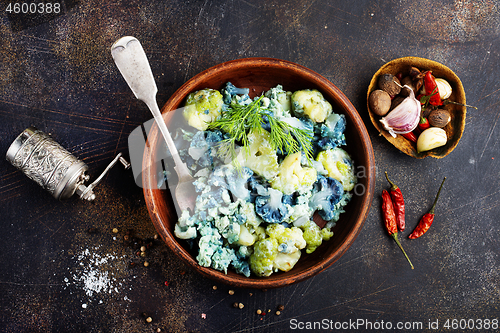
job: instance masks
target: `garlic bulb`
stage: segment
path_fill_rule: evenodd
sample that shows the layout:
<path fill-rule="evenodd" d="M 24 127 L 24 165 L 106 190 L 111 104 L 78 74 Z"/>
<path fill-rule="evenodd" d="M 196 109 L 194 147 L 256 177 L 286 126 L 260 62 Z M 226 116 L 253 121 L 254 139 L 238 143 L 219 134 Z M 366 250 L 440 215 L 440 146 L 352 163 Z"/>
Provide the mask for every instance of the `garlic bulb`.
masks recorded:
<path fill-rule="evenodd" d="M 419 123 L 421 111 L 421 104 L 415 97 L 413 90 L 409 86 L 405 85 L 410 92 L 409 96 L 402 101 L 396 108 L 389 112 L 389 114 L 382 118 L 380 120 L 386 130 L 394 137 L 398 134 L 404 134 L 413 131 Z"/>

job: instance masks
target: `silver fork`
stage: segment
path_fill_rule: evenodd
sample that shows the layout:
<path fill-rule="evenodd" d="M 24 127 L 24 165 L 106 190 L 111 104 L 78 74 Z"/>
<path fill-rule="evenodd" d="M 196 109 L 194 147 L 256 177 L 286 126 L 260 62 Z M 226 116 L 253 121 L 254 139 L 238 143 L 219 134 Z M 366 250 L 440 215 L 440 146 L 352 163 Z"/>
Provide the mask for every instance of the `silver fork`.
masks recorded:
<path fill-rule="evenodd" d="M 194 210 L 196 193 L 192 183 L 193 179 L 187 166 L 181 159 L 162 116 L 156 100 L 157 88 L 147 57 L 140 43 L 135 37 L 125 36 L 116 41 L 111 48 L 111 53 L 116 65 L 135 96 L 146 104 L 152 113 L 174 160 L 175 166 L 174 168 L 178 176 L 179 181 L 175 190 L 175 197 L 181 212 L 190 208 L 192 213 Z"/>

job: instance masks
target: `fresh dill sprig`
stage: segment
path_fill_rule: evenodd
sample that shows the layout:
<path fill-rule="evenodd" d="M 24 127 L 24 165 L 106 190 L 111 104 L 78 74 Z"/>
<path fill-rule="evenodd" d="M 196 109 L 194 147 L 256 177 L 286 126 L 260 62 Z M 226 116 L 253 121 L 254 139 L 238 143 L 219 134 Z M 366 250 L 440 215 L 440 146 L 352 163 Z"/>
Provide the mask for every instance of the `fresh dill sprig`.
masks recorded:
<path fill-rule="evenodd" d="M 303 150 L 310 165 L 312 158 L 312 135 L 309 131 L 297 128 L 280 119 L 271 113 L 266 112 L 266 109 L 262 107 L 261 103 L 263 96 L 253 101 L 247 105 L 241 105 L 233 101 L 218 119 L 209 124 L 208 129 L 219 129 L 228 134 L 228 137 L 220 142 L 218 146 L 218 155 L 224 159 L 230 158 L 238 169 L 241 167 L 237 158 L 237 151 L 236 147 L 241 144 L 246 155 L 250 155 L 248 134 L 254 131 L 261 134 L 264 129 L 263 127 L 266 118 L 270 127 L 270 143 L 273 149 L 292 154 Z"/>

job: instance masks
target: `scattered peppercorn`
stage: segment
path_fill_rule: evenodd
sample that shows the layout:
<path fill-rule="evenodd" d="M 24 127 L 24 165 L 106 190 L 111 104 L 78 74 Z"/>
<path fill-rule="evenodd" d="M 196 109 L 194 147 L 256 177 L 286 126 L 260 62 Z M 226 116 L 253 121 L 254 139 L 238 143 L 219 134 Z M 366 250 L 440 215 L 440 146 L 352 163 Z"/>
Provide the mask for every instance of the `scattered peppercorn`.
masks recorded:
<path fill-rule="evenodd" d="M 241 310 L 242 309 L 244 308 L 244 304 L 243 303 L 239 303 L 238 306 Z"/>
<path fill-rule="evenodd" d="M 229 295 L 234 295 L 234 290 L 230 290 L 228 291 Z"/>
<path fill-rule="evenodd" d="M 283 311 L 284 309 L 284 305 L 278 305 L 277 309 L 280 311 Z"/>
<path fill-rule="evenodd" d="M 147 323 L 150 323 L 154 320 L 150 317 L 147 317 L 146 320 Z"/>
<path fill-rule="evenodd" d="M 148 267 L 149 266 L 149 262 L 145 261 L 144 264 L 145 267 Z"/>
<path fill-rule="evenodd" d="M 212 290 L 217 290 L 217 286 L 214 285 L 212 288 L 214 289 Z"/>
<path fill-rule="evenodd" d="M 117 228 L 113 228 L 112 231 L 114 233 L 118 233 L 118 229 Z"/>
<path fill-rule="evenodd" d="M 282 313 L 280 311 L 276 311 L 276 315 L 280 315 Z"/>
<path fill-rule="evenodd" d="M 89 234 L 94 234 L 98 233 L 99 229 L 98 231 L 98 228 L 92 227 L 93 228 L 89 228 L 88 231 Z"/>
<path fill-rule="evenodd" d="M 126 235 L 123 237 L 125 241 L 128 241 L 130 238 L 130 236 L 128 235 Z"/>
<path fill-rule="evenodd" d="M 140 256 L 143 257 L 147 256 L 146 255 L 146 252 L 140 252 Z"/>
<path fill-rule="evenodd" d="M 262 312 L 259 308 L 256 312 L 258 315 L 262 314 Z"/>
<path fill-rule="evenodd" d="M 249 296 L 253 296 L 253 293 L 249 293 Z"/>
<path fill-rule="evenodd" d="M 146 251 L 146 247 L 145 246 L 141 246 L 140 249 L 141 252 L 145 252 Z"/>
<path fill-rule="evenodd" d="M 239 307 L 239 303 L 238 302 L 234 302 L 233 305 L 234 308 L 238 308 Z"/>

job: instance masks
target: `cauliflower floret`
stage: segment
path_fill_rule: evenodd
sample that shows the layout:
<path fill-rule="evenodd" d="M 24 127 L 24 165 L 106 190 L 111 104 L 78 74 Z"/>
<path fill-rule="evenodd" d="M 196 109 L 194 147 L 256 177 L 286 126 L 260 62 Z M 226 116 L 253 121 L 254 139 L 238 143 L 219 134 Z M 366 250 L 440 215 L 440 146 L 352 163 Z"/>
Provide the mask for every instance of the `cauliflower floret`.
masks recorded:
<path fill-rule="evenodd" d="M 257 214 L 265 221 L 269 223 L 278 223 L 282 222 L 289 217 L 291 208 L 289 204 L 286 203 L 287 199 L 281 191 L 270 188 L 267 191 L 268 195 L 256 197 L 255 202 L 255 209 Z"/>
<path fill-rule="evenodd" d="M 189 125 L 201 130 L 206 130 L 210 122 L 214 121 L 221 113 L 223 102 L 222 94 L 216 90 L 207 88 L 199 91 L 194 92 L 188 95 L 183 113 L 183 114 Z"/>
<path fill-rule="evenodd" d="M 277 116 L 284 116 L 289 115 L 291 108 L 291 97 L 292 93 L 288 91 L 284 91 L 282 85 L 278 85 L 274 88 L 272 88 L 265 93 L 265 95 L 269 100 L 269 104 L 268 108 Z"/>
<path fill-rule="evenodd" d="M 322 150 L 329 149 L 333 149 L 339 146 L 346 144 L 344 132 L 346 127 L 346 120 L 344 115 L 340 115 L 333 112 L 331 115 L 327 117 L 324 123 L 316 127 L 316 143 Z"/>
<path fill-rule="evenodd" d="M 225 87 L 222 90 L 223 99 L 225 104 L 230 104 L 233 98 L 233 96 L 240 95 L 244 95 L 244 97 L 248 97 L 249 89 L 250 88 L 239 88 L 235 86 L 230 82 L 227 82 Z"/>
<path fill-rule="evenodd" d="M 247 167 L 257 174 L 269 180 L 275 177 L 278 172 L 278 168 L 277 155 L 275 149 L 272 148 L 270 141 L 270 134 L 266 131 L 259 132 L 253 131 L 248 135 L 249 145 L 249 155 L 243 150 L 239 157 L 240 164 Z"/>
<path fill-rule="evenodd" d="M 279 190 L 288 195 L 298 190 L 302 187 L 309 187 L 316 181 L 317 175 L 316 169 L 309 167 L 301 167 L 301 152 L 297 152 L 286 157 L 280 165 L 277 177 L 272 180 L 271 183 L 272 188 Z"/>
<path fill-rule="evenodd" d="M 335 178 L 319 176 L 318 181 L 314 184 L 313 193 L 309 201 L 309 206 L 314 210 L 318 210 L 319 215 L 326 221 L 330 221 L 338 217 L 337 209 L 341 208 L 336 205 L 343 199 L 344 191 L 342 184 Z"/>
<path fill-rule="evenodd" d="M 296 91 L 291 95 L 292 108 L 296 115 L 301 116 L 306 115 L 315 122 L 320 123 L 324 121 L 331 114 L 332 110 L 332 106 L 323 96 L 318 90 L 314 89 L 307 89 L 303 90 Z"/>
<path fill-rule="evenodd" d="M 270 276 L 273 272 L 274 265 L 274 261 L 278 253 L 278 241 L 273 238 L 267 238 L 262 240 L 257 241 L 254 245 L 254 251 L 249 260 L 250 267 L 253 273 L 260 277 Z"/>
<path fill-rule="evenodd" d="M 317 155 L 316 160 L 322 163 L 324 167 L 328 172 L 328 176 L 332 178 L 336 179 L 341 182 L 343 186 L 345 191 L 351 191 L 354 187 L 357 181 L 354 171 L 354 167 L 351 159 L 347 152 L 341 148 L 336 147 L 338 148 L 330 149 L 321 152 Z"/>

